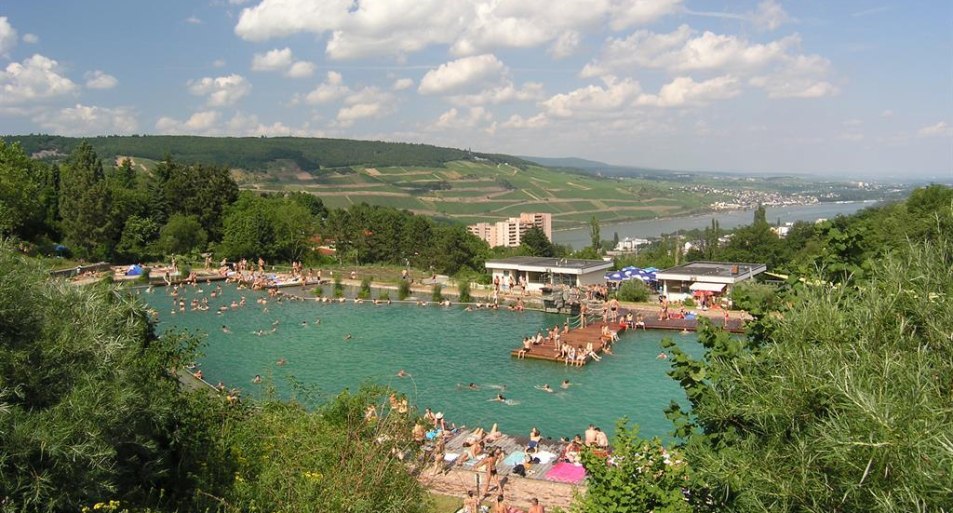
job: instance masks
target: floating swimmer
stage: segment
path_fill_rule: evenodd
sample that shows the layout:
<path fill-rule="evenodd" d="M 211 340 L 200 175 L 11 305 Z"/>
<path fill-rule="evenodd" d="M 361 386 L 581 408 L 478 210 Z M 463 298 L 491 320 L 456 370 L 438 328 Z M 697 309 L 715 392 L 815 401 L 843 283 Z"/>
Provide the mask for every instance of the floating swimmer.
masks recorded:
<path fill-rule="evenodd" d="M 535 388 L 542 391 L 549 393 L 553 393 L 554 391 L 548 384 L 545 384 L 541 385 L 537 385 Z"/>
<path fill-rule="evenodd" d="M 231 331 L 226 325 L 222 325 L 222 332 L 226 334 L 230 334 L 231 332 Z"/>
<path fill-rule="evenodd" d="M 344 340 L 350 340 L 352 339 L 352 335 L 349 333 L 344 336 Z"/>
<path fill-rule="evenodd" d="M 397 377 L 403 378 L 409 375 L 404 369 L 401 369 L 397 374 L 396 373 Z"/>
<path fill-rule="evenodd" d="M 560 385 L 562 389 L 568 389 L 570 386 L 570 381 L 567 379 L 566 379 Z"/>

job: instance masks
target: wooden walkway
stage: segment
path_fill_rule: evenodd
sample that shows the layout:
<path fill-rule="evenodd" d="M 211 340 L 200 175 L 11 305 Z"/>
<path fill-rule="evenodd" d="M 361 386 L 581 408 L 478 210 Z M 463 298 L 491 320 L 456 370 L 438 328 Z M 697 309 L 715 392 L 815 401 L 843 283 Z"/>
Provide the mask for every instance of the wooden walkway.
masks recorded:
<path fill-rule="evenodd" d="M 592 341 L 593 351 L 600 356 L 604 351 L 606 341 L 601 335 L 603 323 L 599 319 L 583 328 L 572 329 L 567 333 L 560 333 L 560 343 L 564 342 L 579 349 L 586 347 L 588 343 Z M 641 314 L 645 330 L 697 331 L 698 319 L 703 316 L 687 319 L 670 319 L 660 320 L 658 311 L 631 309 L 634 320 Z M 530 350 L 526 352 L 522 358 L 565 363 L 565 359 L 561 358 L 552 341 L 545 339 L 542 344 L 532 346 Z M 709 319 L 714 326 L 722 328 L 731 333 L 745 333 L 744 321 L 740 319 L 731 319 L 704 317 Z M 621 307 L 618 317 L 619 321 L 609 323 L 610 330 L 620 333 L 626 331 L 627 327 L 622 321 L 630 310 Z M 519 358 L 523 348 L 519 347 L 511 351 L 511 356 Z M 590 356 L 586 356 L 585 365 L 594 359 Z M 641 328 L 636 326 L 636 331 Z"/>

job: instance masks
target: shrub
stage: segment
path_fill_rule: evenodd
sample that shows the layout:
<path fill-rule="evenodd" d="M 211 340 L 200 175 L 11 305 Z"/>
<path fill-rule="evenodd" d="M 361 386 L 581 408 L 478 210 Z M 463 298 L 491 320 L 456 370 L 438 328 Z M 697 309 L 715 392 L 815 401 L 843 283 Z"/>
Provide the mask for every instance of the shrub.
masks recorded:
<path fill-rule="evenodd" d="M 356 297 L 363 300 L 370 299 L 371 295 L 371 282 L 370 277 L 364 277 L 361 282 L 359 290 Z"/>
<path fill-rule="evenodd" d="M 341 279 L 340 275 L 334 277 L 333 289 L 334 297 L 339 298 L 344 296 L 344 288 Z"/>
<path fill-rule="evenodd" d="M 774 285 L 745 281 L 735 286 L 732 290 L 730 296 L 733 302 L 734 308 L 749 311 L 771 311 L 776 309 L 780 306 L 778 303 L 779 291 L 778 287 Z"/>
<path fill-rule="evenodd" d="M 439 302 L 444 300 L 442 293 L 442 284 L 434 284 L 432 288 L 432 292 L 431 297 L 433 302 Z"/>
<path fill-rule="evenodd" d="M 388 301 L 390 300 L 389 291 L 385 289 L 383 289 L 379 291 L 378 296 L 378 300 L 384 301 Z"/>
<path fill-rule="evenodd" d="M 312 289 L 312 294 L 317 297 L 322 297 L 324 293 L 323 288 L 322 286 L 318 285 Z"/>
<path fill-rule="evenodd" d="M 696 303 L 694 299 L 690 297 L 686 297 L 682 302 L 685 307 L 695 307 Z"/>
<path fill-rule="evenodd" d="M 640 280 L 628 280 L 620 287 L 616 293 L 616 298 L 622 301 L 635 302 L 643 302 L 649 299 L 651 292 L 647 286 Z"/>
<path fill-rule="evenodd" d="M 468 279 L 463 279 L 465 280 L 459 282 L 458 286 L 459 294 L 459 301 L 466 303 L 472 302 L 472 298 L 470 292 L 470 283 Z"/>
<path fill-rule="evenodd" d="M 398 284 L 398 300 L 404 300 L 411 295 L 411 290 L 410 283 L 406 280 L 401 280 Z"/>

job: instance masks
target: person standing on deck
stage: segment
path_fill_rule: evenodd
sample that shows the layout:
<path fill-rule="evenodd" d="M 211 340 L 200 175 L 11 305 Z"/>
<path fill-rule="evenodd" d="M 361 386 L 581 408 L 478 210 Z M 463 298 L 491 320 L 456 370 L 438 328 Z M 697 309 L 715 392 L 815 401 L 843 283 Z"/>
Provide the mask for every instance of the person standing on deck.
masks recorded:
<path fill-rule="evenodd" d="M 495 482 L 499 493 L 503 494 L 503 485 L 499 477 L 497 467 L 497 462 L 502 454 L 502 449 L 497 448 L 485 458 L 473 467 L 475 471 L 484 466 L 487 469 L 487 473 L 484 491 L 482 497 L 487 497 L 492 483 Z"/>

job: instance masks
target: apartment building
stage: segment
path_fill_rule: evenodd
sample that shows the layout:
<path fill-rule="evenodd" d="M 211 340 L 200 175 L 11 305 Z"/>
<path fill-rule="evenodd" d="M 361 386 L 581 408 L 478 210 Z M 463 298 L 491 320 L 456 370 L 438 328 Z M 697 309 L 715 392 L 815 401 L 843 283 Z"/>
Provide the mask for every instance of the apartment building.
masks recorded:
<path fill-rule="evenodd" d="M 549 240 L 552 241 L 552 216 L 548 213 L 521 213 L 519 217 L 510 218 L 506 220 L 493 223 L 478 223 L 467 226 L 470 233 L 485 241 L 492 247 L 502 246 L 507 247 L 520 246 L 523 234 L 531 227 L 535 226 L 541 229 Z"/>

